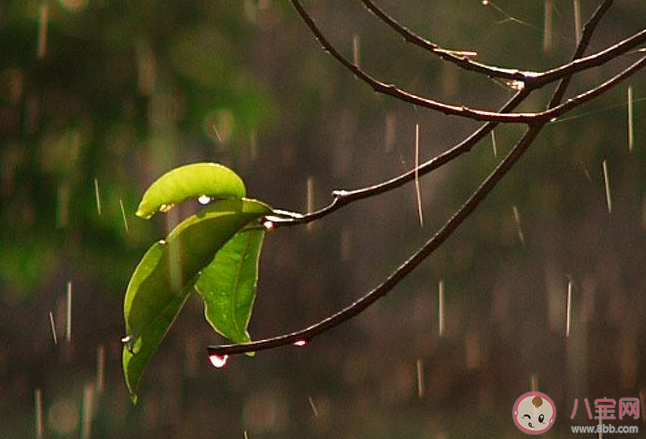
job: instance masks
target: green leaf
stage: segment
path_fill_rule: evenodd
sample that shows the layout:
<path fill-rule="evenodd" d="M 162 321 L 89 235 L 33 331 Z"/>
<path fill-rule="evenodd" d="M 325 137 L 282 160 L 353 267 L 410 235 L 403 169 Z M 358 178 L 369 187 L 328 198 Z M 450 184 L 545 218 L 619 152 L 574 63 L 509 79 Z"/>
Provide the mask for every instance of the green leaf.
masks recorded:
<path fill-rule="evenodd" d="M 137 217 L 149 218 L 159 211 L 167 212 L 176 204 L 190 198 L 197 198 L 204 195 L 214 199 L 243 198 L 246 194 L 246 190 L 242 180 L 235 172 L 219 164 L 213 163 L 195 163 L 176 168 L 166 173 L 151 184 L 144 194 L 136 212 Z"/>
<path fill-rule="evenodd" d="M 124 304 L 124 314 L 126 326 L 127 341 L 123 350 L 123 366 L 126 383 L 134 403 L 141 376 L 148 362 L 155 352 L 186 301 L 199 272 L 213 260 L 218 250 L 224 246 L 238 231 L 251 222 L 271 212 L 271 208 L 256 200 L 241 199 L 239 200 L 223 200 L 212 205 L 179 224 L 168 236 L 166 240 L 155 243 L 144 256 L 133 274 L 127 289 Z"/>
<path fill-rule="evenodd" d="M 202 271 L 195 287 L 204 300 L 206 319 L 217 332 L 236 343 L 243 343 L 251 340 L 247 330 L 256 294 L 259 259 L 265 232 L 264 230 L 246 230 L 238 233 L 218 251 L 212 263 Z"/>

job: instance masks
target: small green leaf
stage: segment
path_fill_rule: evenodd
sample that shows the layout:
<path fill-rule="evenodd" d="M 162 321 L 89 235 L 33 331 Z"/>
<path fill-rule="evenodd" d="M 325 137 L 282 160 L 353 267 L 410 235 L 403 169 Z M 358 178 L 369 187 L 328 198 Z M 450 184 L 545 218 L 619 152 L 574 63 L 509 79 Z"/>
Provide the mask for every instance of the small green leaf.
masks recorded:
<path fill-rule="evenodd" d="M 202 271 L 195 287 L 205 301 L 205 318 L 217 332 L 236 343 L 243 343 L 251 340 L 247 330 L 256 294 L 259 259 L 265 230 L 246 230 L 238 233 L 218 251 L 212 263 Z"/>
<path fill-rule="evenodd" d="M 137 217 L 149 218 L 159 211 L 167 212 L 176 204 L 190 198 L 197 198 L 204 195 L 214 199 L 233 198 L 243 198 L 246 194 L 244 183 L 236 173 L 224 166 L 214 163 L 195 163 L 176 168 L 166 173 L 151 184 L 144 194 L 136 212 Z"/>
<path fill-rule="evenodd" d="M 238 200 L 223 200 L 212 205 L 179 224 L 168 236 L 166 240 L 155 243 L 144 256 L 133 274 L 127 289 L 124 304 L 124 314 L 126 326 L 127 342 L 123 350 L 123 368 L 127 385 L 134 403 L 140 380 L 146 365 L 158 348 L 165 335 L 183 306 L 200 271 L 214 259 L 215 255 L 238 231 L 251 222 L 271 212 L 269 206 L 254 200 L 240 199 Z"/>

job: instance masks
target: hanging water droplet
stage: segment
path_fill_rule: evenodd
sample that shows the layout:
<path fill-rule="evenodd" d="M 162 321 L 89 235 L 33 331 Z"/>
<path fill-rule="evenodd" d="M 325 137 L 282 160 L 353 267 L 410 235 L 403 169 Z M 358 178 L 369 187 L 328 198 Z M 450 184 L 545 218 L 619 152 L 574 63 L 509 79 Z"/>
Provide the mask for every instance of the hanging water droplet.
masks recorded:
<path fill-rule="evenodd" d="M 298 347 L 302 347 L 307 345 L 307 341 L 305 340 L 299 340 L 295 342 L 294 341 L 293 345 Z"/>
<path fill-rule="evenodd" d="M 175 205 L 171 203 L 169 204 L 162 204 L 159 208 L 159 212 L 164 213 L 165 213 L 171 210 L 174 206 Z"/>
<path fill-rule="evenodd" d="M 204 205 L 208 204 L 211 200 L 212 199 L 208 196 L 206 195 L 202 195 L 198 198 L 198 202 L 203 205 Z"/>
<path fill-rule="evenodd" d="M 264 228 L 268 231 L 272 230 L 274 228 L 274 224 L 273 222 L 269 220 L 265 220 L 262 224 Z"/>
<path fill-rule="evenodd" d="M 141 338 L 137 338 L 136 336 L 132 335 L 127 335 L 121 338 L 121 342 L 132 355 L 137 354 L 141 348 Z"/>
<path fill-rule="evenodd" d="M 515 90 L 519 91 L 524 89 L 525 85 L 524 81 L 516 80 L 510 80 L 505 83 L 506 86 L 514 90 Z"/>
<path fill-rule="evenodd" d="M 167 241 L 163 239 L 162 239 L 157 242 L 161 245 L 166 245 L 167 243 Z"/>
<path fill-rule="evenodd" d="M 227 355 L 222 356 L 215 354 L 211 354 L 213 355 L 209 355 L 209 359 L 212 365 L 216 368 L 223 368 L 226 364 L 228 360 L 229 356 Z"/>

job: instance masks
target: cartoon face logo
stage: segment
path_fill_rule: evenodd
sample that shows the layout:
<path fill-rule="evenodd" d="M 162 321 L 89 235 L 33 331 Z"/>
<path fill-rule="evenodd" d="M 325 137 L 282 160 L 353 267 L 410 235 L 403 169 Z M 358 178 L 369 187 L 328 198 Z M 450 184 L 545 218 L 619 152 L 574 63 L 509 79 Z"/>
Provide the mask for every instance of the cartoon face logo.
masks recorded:
<path fill-rule="evenodd" d="M 525 433 L 535 435 L 541 434 L 547 431 L 553 426 L 556 415 L 556 408 L 552 400 L 545 394 L 538 392 L 528 392 L 519 397 L 515 403 L 513 409 L 513 419 L 517 427 Z"/>

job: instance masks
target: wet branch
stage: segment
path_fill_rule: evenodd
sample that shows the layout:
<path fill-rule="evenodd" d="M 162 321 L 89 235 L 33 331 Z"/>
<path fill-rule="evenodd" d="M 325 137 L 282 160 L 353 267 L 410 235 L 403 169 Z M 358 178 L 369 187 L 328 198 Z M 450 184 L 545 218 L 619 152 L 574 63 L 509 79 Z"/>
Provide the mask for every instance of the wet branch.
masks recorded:
<path fill-rule="evenodd" d="M 449 115 L 453 115 L 480 121 L 492 121 L 504 123 L 518 123 L 531 124 L 540 120 L 547 120 L 561 116 L 575 106 L 581 105 L 596 96 L 584 93 L 570 100 L 565 104 L 559 105 L 542 112 L 514 113 L 502 113 L 443 103 L 408 92 L 392 84 L 385 83 L 373 77 L 341 54 L 324 35 L 313 19 L 298 0 L 290 0 L 298 14 L 327 52 L 348 70 L 371 87 L 375 91 L 421 107 L 428 108 Z M 646 41 L 646 29 L 598 54 L 586 58 L 587 62 L 596 66 L 604 63 L 620 55 Z M 587 64 L 577 64 L 573 62 L 563 67 L 563 71 L 558 69 L 548 72 L 548 76 L 543 78 L 540 82 L 530 82 L 532 90 L 536 89 L 555 81 L 566 75 L 572 74 L 584 69 Z"/>
<path fill-rule="evenodd" d="M 349 320 L 358 315 L 379 299 L 387 294 L 402 280 L 447 240 L 489 194 L 531 145 L 548 121 L 540 120 L 530 126 L 520 141 L 516 144 L 505 158 L 436 234 L 406 261 L 395 270 L 384 282 L 364 296 L 347 307 L 321 321 L 302 330 L 263 340 L 242 344 L 212 346 L 208 348 L 209 355 L 228 355 L 265 350 L 297 343 L 308 342 L 317 336 Z M 613 87 L 646 65 L 646 57 L 644 57 L 611 79 L 608 89 Z"/>
<path fill-rule="evenodd" d="M 263 340 L 242 344 L 212 346 L 208 348 L 209 355 L 229 355 L 269 349 L 292 344 L 306 342 L 356 316 L 390 291 L 449 238 L 491 192 L 531 145 L 550 119 L 540 119 L 529 125 L 528 130 L 503 160 L 436 234 L 392 273 L 377 287 L 361 298 L 342 310 L 302 330 Z M 583 35 L 572 58 L 577 59 L 584 52 L 597 25 L 610 6 L 613 0 L 605 0 L 585 26 Z M 639 60 L 600 86 L 588 93 L 595 96 L 614 87 L 640 69 L 646 66 L 646 56 Z M 561 80 L 550 101 L 550 107 L 557 109 L 571 78 L 569 74 Z M 395 181 L 400 185 L 411 179 L 410 172 L 385 183 L 361 190 L 365 192 L 390 190 L 388 184 L 393 185 Z M 527 96 L 525 91 L 520 91 L 501 110 L 507 111 Z M 496 124 L 492 122 L 484 125 L 462 144 L 466 144 L 470 138 L 482 137 L 484 131 L 493 129 Z M 331 207 L 344 202 L 342 197 L 360 197 L 352 194 L 360 191 L 338 193 Z M 424 165 L 430 169 L 432 160 Z M 444 154 L 456 149 L 459 145 Z"/>
<path fill-rule="evenodd" d="M 454 63 L 465 70 L 484 74 L 492 78 L 500 78 L 510 80 L 522 81 L 527 89 L 535 89 L 582 71 L 602 65 L 646 42 L 646 29 L 604 50 L 585 57 L 580 56 L 561 66 L 542 72 L 538 72 L 515 69 L 502 68 L 473 61 L 469 56 L 459 55 L 462 51 L 457 51 L 445 49 L 415 33 L 400 23 L 371 0 L 360 0 L 365 8 L 403 37 L 404 40 L 438 56 L 446 61 Z M 609 1 L 601 4 L 599 8 L 604 12 L 609 9 L 614 1 Z M 595 12 L 592 17 L 595 21 L 596 17 L 601 18 L 603 14 L 599 14 Z M 587 24 L 597 26 L 592 20 Z"/>
<path fill-rule="evenodd" d="M 441 154 L 420 165 L 417 169 L 413 169 L 383 182 L 363 188 L 352 190 L 333 190 L 333 198 L 331 203 L 319 210 L 302 215 L 277 217 L 273 219 L 274 226 L 279 227 L 297 225 L 311 222 L 319 219 L 353 202 L 381 194 L 397 188 L 415 179 L 415 175 L 423 176 L 449 163 L 459 156 L 471 150 L 476 144 L 490 133 L 499 124 L 496 122 L 487 122 L 463 141 Z M 582 56 L 588 46 L 595 29 L 601 19 L 615 0 L 605 0 L 595 11 L 583 28 L 580 41 L 571 59 L 576 60 Z M 516 93 L 505 105 L 498 110 L 499 113 L 506 113 L 511 111 L 515 108 L 530 94 L 532 90 L 525 88 Z M 554 93 L 548 108 L 556 107 L 561 101 L 566 89 L 570 82 L 572 76 L 567 76 L 562 79 Z"/>

